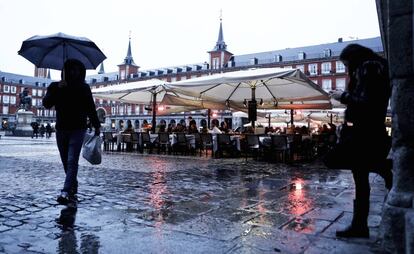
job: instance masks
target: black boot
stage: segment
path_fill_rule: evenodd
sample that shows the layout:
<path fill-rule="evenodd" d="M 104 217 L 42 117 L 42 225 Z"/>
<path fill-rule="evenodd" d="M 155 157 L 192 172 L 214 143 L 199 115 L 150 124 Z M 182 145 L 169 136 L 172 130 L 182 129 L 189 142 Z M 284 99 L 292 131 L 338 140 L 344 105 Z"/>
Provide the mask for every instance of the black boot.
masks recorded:
<path fill-rule="evenodd" d="M 364 238 L 369 238 L 368 218 L 369 208 L 369 203 L 367 202 L 362 203 L 362 202 L 355 200 L 354 201 L 354 210 L 353 217 L 351 225 L 344 229 L 345 230 L 336 231 L 336 236 L 339 237 L 349 238 L 353 237 Z"/>
<path fill-rule="evenodd" d="M 378 174 L 384 179 L 385 185 L 385 186 L 389 192 L 390 191 L 392 187 L 393 183 L 393 173 L 392 171 L 393 163 L 392 159 L 385 159 L 385 161 L 378 166 L 374 170 L 370 171 Z"/>

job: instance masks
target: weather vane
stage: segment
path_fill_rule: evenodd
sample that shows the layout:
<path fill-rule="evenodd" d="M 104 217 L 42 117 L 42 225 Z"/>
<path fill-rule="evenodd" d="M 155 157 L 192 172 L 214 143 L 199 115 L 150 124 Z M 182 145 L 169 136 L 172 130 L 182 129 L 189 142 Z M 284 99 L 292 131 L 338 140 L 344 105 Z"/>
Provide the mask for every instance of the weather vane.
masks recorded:
<path fill-rule="evenodd" d="M 222 13 L 222 9 L 220 9 L 220 21 L 222 21 L 222 17 L 223 17 Z"/>
<path fill-rule="evenodd" d="M 131 35 L 132 31 L 130 29 L 129 31 L 129 39 L 131 39 Z"/>

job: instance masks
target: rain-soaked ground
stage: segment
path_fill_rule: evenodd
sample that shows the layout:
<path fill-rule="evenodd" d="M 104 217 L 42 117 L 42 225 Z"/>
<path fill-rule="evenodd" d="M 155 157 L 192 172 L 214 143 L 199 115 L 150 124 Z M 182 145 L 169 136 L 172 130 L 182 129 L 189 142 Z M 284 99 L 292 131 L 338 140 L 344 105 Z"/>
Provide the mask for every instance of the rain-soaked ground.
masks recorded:
<path fill-rule="evenodd" d="M 335 239 L 335 230 L 349 224 L 352 216 L 353 183 L 350 171 L 327 170 L 319 162 L 286 164 L 260 162 L 249 159 L 246 164 L 244 159 L 216 159 L 194 156 L 177 156 L 131 153 L 107 153 L 103 155 L 103 164 L 94 167 L 81 158 L 79 174 L 79 202 L 77 206 L 66 207 L 57 204 L 55 200 L 58 191 L 62 186 L 64 175 L 54 140 L 7 137 L 0 138 L 0 253 L 315 253 L 379 253 L 378 234 L 385 189 L 381 178 L 371 173 L 372 191 L 369 222 L 371 239 Z"/>

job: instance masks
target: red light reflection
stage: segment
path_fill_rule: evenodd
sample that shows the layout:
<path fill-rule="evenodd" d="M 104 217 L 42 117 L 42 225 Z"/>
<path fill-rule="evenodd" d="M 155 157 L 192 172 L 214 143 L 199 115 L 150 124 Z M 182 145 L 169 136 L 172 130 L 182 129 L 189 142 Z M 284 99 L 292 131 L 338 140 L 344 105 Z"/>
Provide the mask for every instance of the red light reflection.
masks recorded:
<path fill-rule="evenodd" d="M 298 178 L 293 181 L 291 192 L 290 190 L 288 197 L 289 205 L 289 212 L 294 215 L 301 215 L 310 210 L 312 206 L 312 204 L 311 200 L 306 197 L 306 191 L 304 188 L 304 183 L 303 179 L 299 178 Z"/>

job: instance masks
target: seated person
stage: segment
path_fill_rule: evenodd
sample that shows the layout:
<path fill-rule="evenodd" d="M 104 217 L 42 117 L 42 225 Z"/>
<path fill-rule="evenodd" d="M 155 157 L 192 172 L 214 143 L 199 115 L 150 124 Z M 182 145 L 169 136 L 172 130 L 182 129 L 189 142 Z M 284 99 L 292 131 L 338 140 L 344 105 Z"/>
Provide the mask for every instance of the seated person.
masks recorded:
<path fill-rule="evenodd" d="M 158 131 L 159 133 L 163 133 L 166 132 L 166 126 L 164 125 L 160 125 Z"/>
<path fill-rule="evenodd" d="M 126 134 L 130 134 L 135 132 L 135 131 L 131 123 L 130 124 L 129 122 L 127 127 L 122 133 Z"/>
<path fill-rule="evenodd" d="M 175 126 L 174 132 L 184 132 L 185 131 L 185 127 L 180 123 L 177 123 L 176 128 Z"/>
<path fill-rule="evenodd" d="M 197 133 L 199 132 L 197 126 L 196 127 L 196 123 L 193 119 L 190 123 L 190 125 L 188 129 L 188 134 L 192 134 Z"/>
<path fill-rule="evenodd" d="M 213 121 L 212 124 L 212 128 L 209 132 L 209 133 L 218 134 L 222 134 L 222 131 L 216 126 L 216 122 Z"/>
<path fill-rule="evenodd" d="M 227 123 L 224 121 L 222 122 L 221 122 L 220 126 L 219 130 L 220 129 L 222 133 L 228 133 L 229 130 L 228 129 Z"/>

